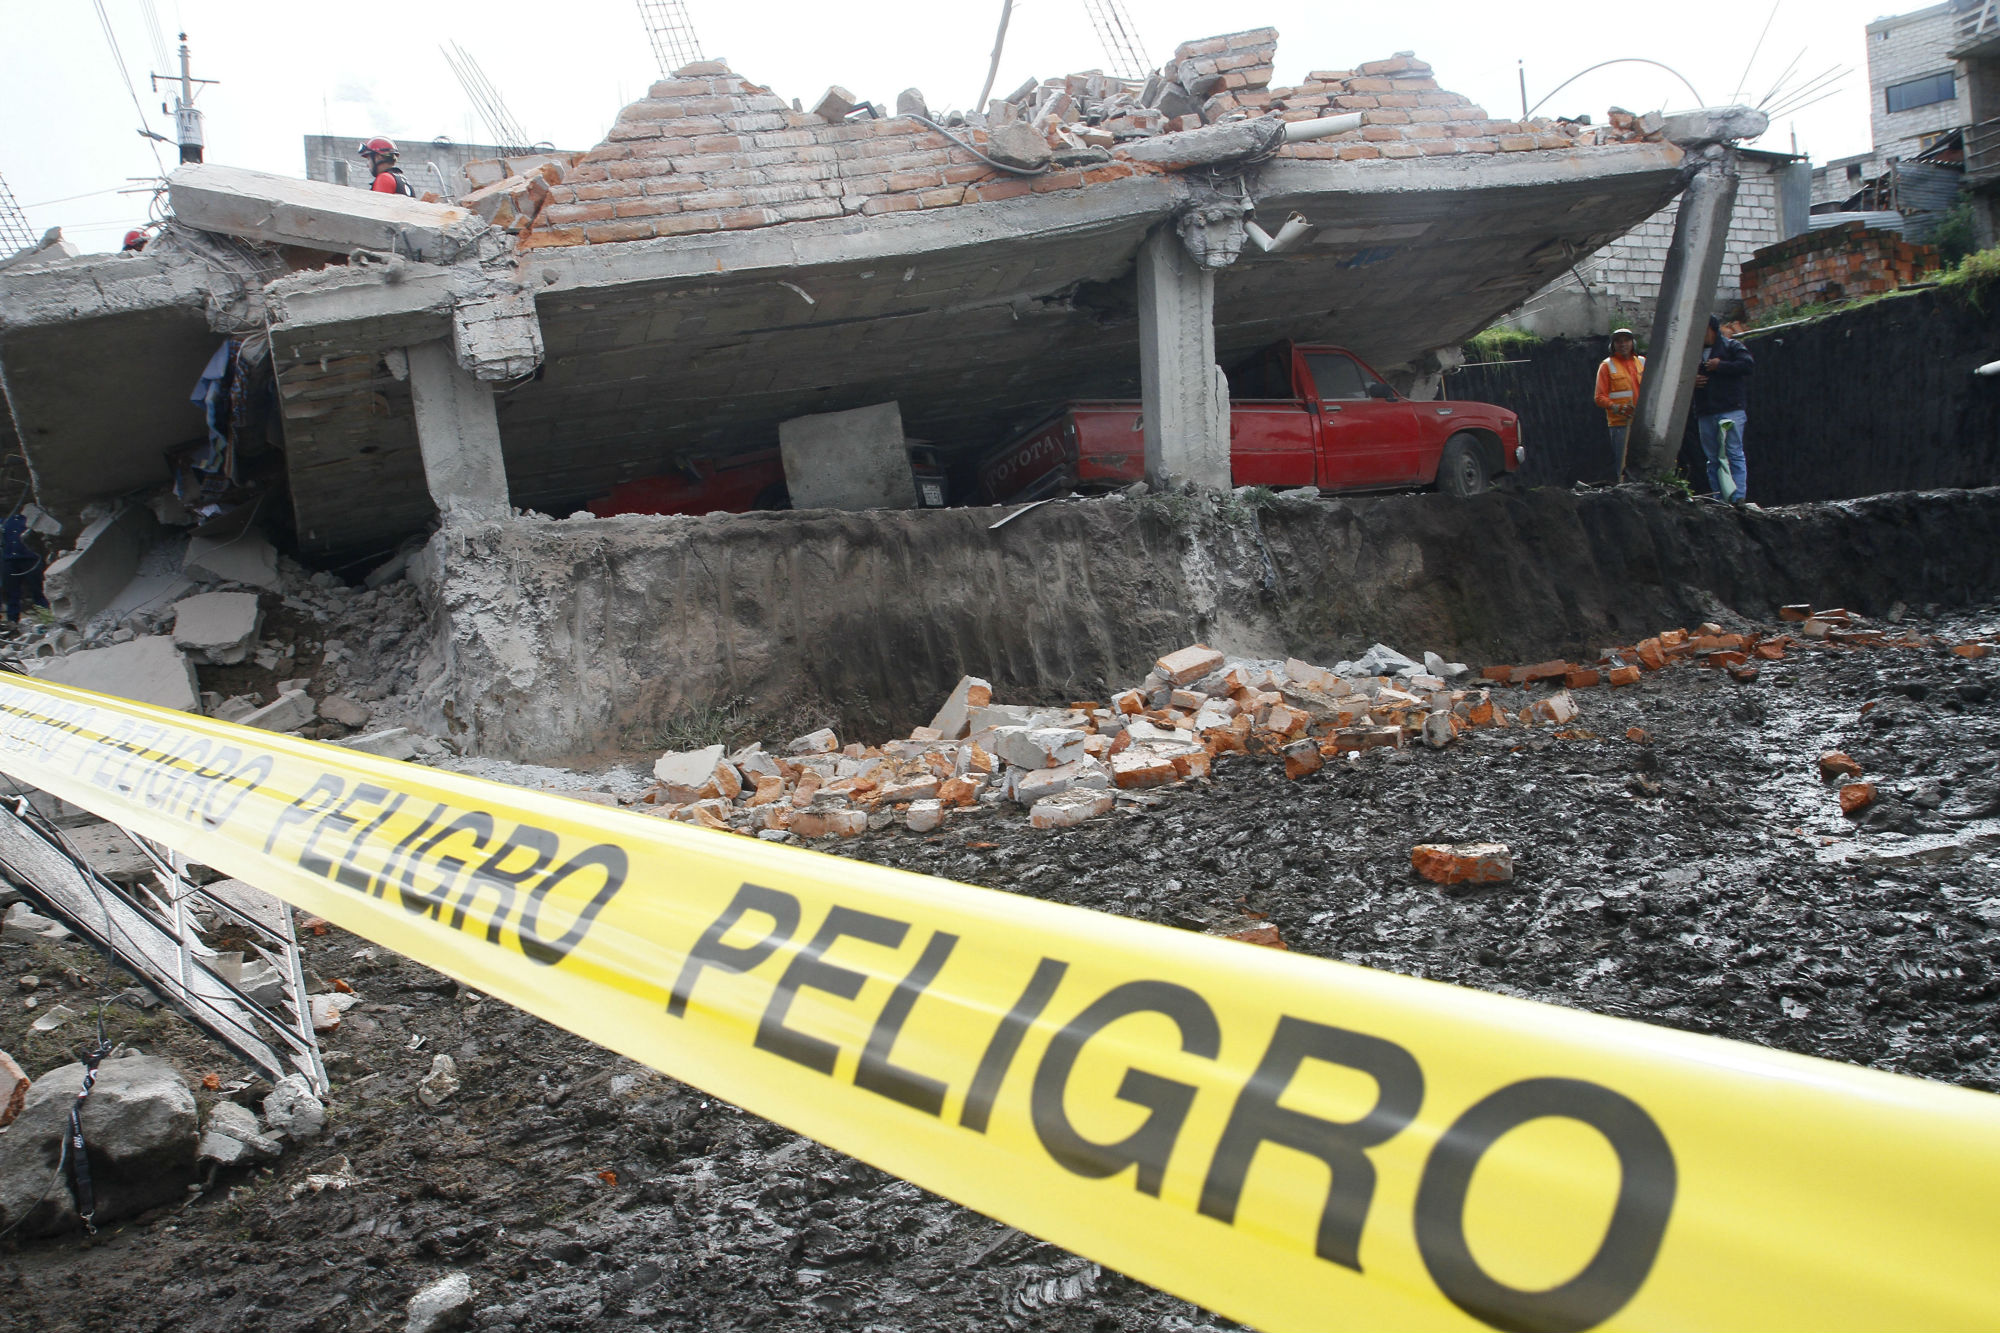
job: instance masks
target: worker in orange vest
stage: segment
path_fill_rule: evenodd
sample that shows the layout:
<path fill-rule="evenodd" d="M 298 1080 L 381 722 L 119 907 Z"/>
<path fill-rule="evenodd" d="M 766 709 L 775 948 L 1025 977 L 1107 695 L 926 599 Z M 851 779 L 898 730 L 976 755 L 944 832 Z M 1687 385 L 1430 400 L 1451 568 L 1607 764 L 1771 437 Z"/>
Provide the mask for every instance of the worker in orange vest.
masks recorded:
<path fill-rule="evenodd" d="M 1595 403 L 1606 412 L 1615 481 L 1623 477 L 1629 428 L 1637 406 L 1646 363 L 1646 358 L 1636 353 L 1636 339 L 1631 329 L 1619 328 L 1610 335 L 1610 355 L 1601 362 L 1596 374 Z"/>

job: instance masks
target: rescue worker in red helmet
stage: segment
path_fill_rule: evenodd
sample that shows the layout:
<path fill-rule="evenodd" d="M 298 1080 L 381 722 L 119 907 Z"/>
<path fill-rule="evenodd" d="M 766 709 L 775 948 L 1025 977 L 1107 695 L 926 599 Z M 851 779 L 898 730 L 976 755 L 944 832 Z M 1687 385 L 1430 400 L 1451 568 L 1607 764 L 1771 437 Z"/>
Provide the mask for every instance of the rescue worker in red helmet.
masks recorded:
<path fill-rule="evenodd" d="M 134 229 L 126 233 L 123 240 L 122 252 L 135 253 L 143 251 L 149 239 L 145 231 Z"/>
<path fill-rule="evenodd" d="M 356 151 L 369 161 L 373 174 L 372 191 L 416 197 L 417 191 L 405 178 L 396 163 L 400 151 L 392 140 L 378 136 L 362 143 Z"/>

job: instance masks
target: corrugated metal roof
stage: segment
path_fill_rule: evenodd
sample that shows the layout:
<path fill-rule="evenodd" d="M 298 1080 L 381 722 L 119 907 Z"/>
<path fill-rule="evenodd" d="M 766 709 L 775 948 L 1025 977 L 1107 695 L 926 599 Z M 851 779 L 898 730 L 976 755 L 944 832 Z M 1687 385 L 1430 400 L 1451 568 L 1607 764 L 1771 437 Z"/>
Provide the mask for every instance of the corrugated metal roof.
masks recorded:
<path fill-rule="evenodd" d="M 1894 211 L 1842 211 L 1811 214 L 1809 220 L 1812 230 L 1821 230 L 1852 222 L 1860 222 L 1868 228 L 1891 231 L 1901 234 L 1905 233 L 1907 220 L 1902 214 Z"/>
<path fill-rule="evenodd" d="M 1897 206 L 1908 217 L 1903 235 L 1913 243 L 1928 243 L 1937 221 L 1955 202 L 1964 185 L 1964 173 L 1960 168 L 1904 161 L 1894 167 Z"/>

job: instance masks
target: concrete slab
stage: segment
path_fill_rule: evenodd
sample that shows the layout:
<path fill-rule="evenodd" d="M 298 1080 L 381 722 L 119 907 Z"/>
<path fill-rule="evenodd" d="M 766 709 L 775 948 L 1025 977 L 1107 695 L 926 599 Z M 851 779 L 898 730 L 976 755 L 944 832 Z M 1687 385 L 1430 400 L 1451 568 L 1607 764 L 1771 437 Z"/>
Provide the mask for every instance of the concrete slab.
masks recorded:
<path fill-rule="evenodd" d="M 251 528 L 230 538 L 191 537 L 183 568 L 191 574 L 259 587 L 274 591 L 283 591 L 278 569 L 276 549 L 260 530 Z"/>
<path fill-rule="evenodd" d="M 81 651 L 53 660 L 38 674 L 40 679 L 188 712 L 199 712 L 199 690 L 193 663 L 179 650 L 168 635 L 141 637 L 105 648 Z"/>
<path fill-rule="evenodd" d="M 316 714 L 316 705 L 303 689 L 283 692 L 276 701 L 255 711 L 241 719 L 241 725 L 280 732 L 291 732 L 313 720 Z"/>
<path fill-rule="evenodd" d="M 155 866 L 123 830 L 109 823 L 99 822 L 64 830 L 64 835 L 93 868 L 116 883 L 131 884 L 149 880 L 155 873 Z"/>
<path fill-rule="evenodd" d="M 918 497 L 908 455 L 899 403 L 887 402 L 850 410 L 799 417 L 781 423 L 778 429 L 784 468 L 793 507 L 853 510 L 916 508 Z"/>
<path fill-rule="evenodd" d="M 45 574 L 45 588 L 52 610 L 58 618 L 80 622 L 111 603 L 133 579 L 144 551 L 161 530 L 151 511 L 144 505 L 128 504 L 85 527 L 72 551 L 51 562 Z"/>
<path fill-rule="evenodd" d="M 174 604 L 173 640 L 195 662 L 228 665 L 243 662 L 253 648 L 262 618 L 256 594 L 240 592 L 209 592 L 180 600 Z"/>
<path fill-rule="evenodd" d="M 176 169 L 168 178 L 170 204 L 178 220 L 192 227 L 263 242 L 344 253 L 358 249 L 375 250 L 414 259 L 449 262 L 487 227 L 467 209 L 215 164 L 189 164 Z"/>

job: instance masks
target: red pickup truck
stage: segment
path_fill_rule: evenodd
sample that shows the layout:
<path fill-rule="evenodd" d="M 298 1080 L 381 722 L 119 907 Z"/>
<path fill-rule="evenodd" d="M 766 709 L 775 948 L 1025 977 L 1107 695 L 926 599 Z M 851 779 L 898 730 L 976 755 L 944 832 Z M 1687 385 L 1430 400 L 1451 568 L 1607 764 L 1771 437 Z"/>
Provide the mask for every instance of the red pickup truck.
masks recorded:
<path fill-rule="evenodd" d="M 1350 491 L 1431 486 L 1460 497 L 1483 493 L 1499 476 L 1517 470 L 1524 456 L 1517 414 L 1491 404 L 1450 400 L 1418 402 L 1399 397 L 1362 359 L 1339 347 L 1283 342 L 1268 348 L 1230 372 L 1231 465 L 1234 484 Z M 1144 468 L 1143 418 L 1136 402 L 1083 401 L 1068 405 L 1033 430 L 987 456 L 979 465 L 979 485 L 988 503 L 1016 503 L 1073 490 L 1105 490 L 1142 480 Z"/>

